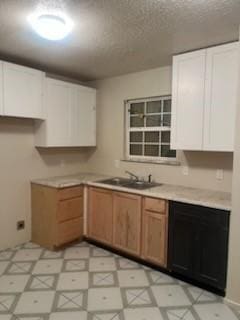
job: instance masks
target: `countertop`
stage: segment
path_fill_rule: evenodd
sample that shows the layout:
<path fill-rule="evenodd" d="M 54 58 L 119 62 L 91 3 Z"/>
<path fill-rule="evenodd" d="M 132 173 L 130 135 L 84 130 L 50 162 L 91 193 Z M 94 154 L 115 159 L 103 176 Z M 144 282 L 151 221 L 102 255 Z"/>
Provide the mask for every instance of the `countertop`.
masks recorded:
<path fill-rule="evenodd" d="M 30 181 L 33 183 L 56 188 L 61 188 L 70 187 L 82 184 L 98 187 L 102 187 L 106 189 L 119 191 L 126 192 L 152 197 L 192 204 L 219 209 L 231 211 L 231 194 L 226 192 L 216 191 L 204 189 L 186 187 L 177 185 L 163 184 L 162 185 L 145 190 L 141 190 L 131 189 L 117 186 L 107 185 L 97 181 L 109 178 L 109 176 L 97 174 L 87 173 L 80 173 L 72 175 L 57 177 L 52 177 L 44 179 L 38 179 Z"/>

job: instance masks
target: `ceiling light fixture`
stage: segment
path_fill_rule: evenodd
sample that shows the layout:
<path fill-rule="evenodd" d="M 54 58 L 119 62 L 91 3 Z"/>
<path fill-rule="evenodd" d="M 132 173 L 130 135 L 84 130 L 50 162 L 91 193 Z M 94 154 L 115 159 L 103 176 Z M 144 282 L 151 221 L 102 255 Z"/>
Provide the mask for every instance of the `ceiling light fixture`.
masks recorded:
<path fill-rule="evenodd" d="M 30 15 L 28 19 L 31 25 L 35 32 L 43 38 L 54 41 L 62 40 L 63 39 L 70 34 L 73 28 L 73 22 L 63 14 L 58 14 L 42 13 L 40 14 L 34 14 Z"/>

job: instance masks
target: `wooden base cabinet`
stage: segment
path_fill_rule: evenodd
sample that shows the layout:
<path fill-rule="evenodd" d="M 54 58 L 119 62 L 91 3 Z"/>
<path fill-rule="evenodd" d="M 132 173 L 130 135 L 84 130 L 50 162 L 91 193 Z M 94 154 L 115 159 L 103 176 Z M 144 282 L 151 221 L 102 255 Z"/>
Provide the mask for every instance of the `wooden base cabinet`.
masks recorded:
<path fill-rule="evenodd" d="M 83 236 L 83 188 L 80 186 L 60 189 L 34 184 L 31 187 L 32 211 L 32 241 L 40 245 L 49 249 L 54 249 L 54 248 L 80 238 Z"/>
<path fill-rule="evenodd" d="M 98 188 L 89 188 L 88 197 L 88 236 L 93 239 L 102 242 L 106 244 L 112 244 L 113 225 L 113 201 L 112 192 L 104 189 Z"/>
<path fill-rule="evenodd" d="M 145 198 L 143 206 L 142 229 L 142 258 L 160 266 L 165 267 L 167 266 L 167 251 L 168 229 L 168 202 L 164 200 L 158 199 L 149 198 Z"/>
<path fill-rule="evenodd" d="M 89 188 L 88 197 L 88 237 L 92 239 L 103 243 L 132 255 L 143 259 L 163 267 L 167 267 L 167 249 L 168 227 L 168 201 L 151 198 L 145 198 L 134 194 L 107 190 L 100 188 Z"/>
<path fill-rule="evenodd" d="M 141 196 L 138 196 L 126 193 L 114 193 L 113 202 L 113 246 L 134 255 L 140 255 L 141 245 Z"/>

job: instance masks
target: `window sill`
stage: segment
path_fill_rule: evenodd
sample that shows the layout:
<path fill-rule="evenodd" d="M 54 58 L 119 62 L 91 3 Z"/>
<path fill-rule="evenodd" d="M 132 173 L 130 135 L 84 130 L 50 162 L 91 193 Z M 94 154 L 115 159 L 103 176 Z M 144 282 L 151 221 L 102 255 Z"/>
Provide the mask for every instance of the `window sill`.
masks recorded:
<path fill-rule="evenodd" d="M 141 159 L 122 159 L 119 161 L 126 162 L 140 163 L 153 164 L 166 165 L 175 166 L 179 166 L 181 165 L 180 161 L 176 160 L 151 160 L 143 159 L 145 160 Z"/>

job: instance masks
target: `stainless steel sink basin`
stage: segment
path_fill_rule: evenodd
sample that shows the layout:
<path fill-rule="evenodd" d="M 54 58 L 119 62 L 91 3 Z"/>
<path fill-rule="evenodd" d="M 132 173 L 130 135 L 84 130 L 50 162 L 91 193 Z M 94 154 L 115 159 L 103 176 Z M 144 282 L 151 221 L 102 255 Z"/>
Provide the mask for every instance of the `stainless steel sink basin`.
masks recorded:
<path fill-rule="evenodd" d="M 114 178 L 98 181 L 100 183 L 111 185 L 128 188 L 134 189 L 143 190 L 150 188 L 157 187 L 155 186 L 160 186 L 161 184 L 153 182 L 149 182 L 133 180 L 134 179 L 120 178 L 116 177 Z"/>

